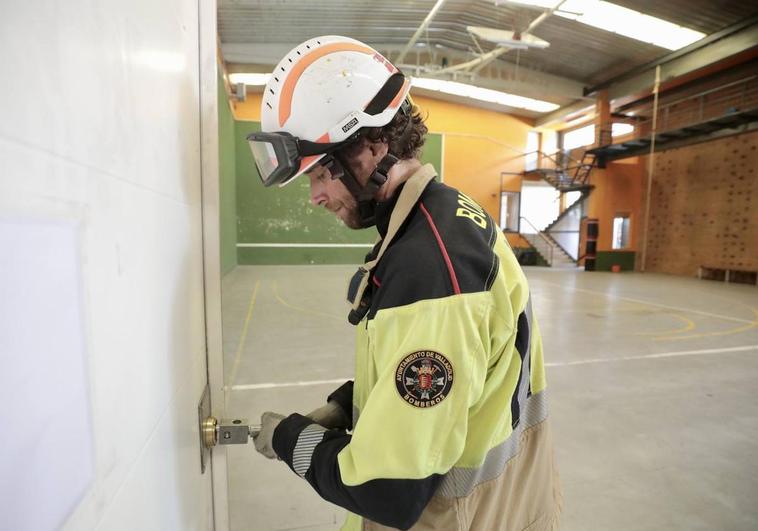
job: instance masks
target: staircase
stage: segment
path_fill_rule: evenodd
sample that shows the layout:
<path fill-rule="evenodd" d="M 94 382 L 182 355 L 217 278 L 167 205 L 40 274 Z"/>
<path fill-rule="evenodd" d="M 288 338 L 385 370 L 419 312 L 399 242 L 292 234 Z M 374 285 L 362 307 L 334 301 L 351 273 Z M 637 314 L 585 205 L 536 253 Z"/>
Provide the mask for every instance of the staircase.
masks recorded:
<path fill-rule="evenodd" d="M 597 162 L 595 155 L 584 151 L 581 160 L 577 161 L 560 152 L 550 155 L 539 152 L 540 167 L 524 170 L 523 175 L 537 175 L 562 193 L 578 191 L 581 195 L 541 232 L 530 221 L 523 217 L 520 219 L 537 232 L 521 234 L 551 267 L 576 267 L 578 256 L 580 222 L 583 204 L 594 188 L 589 182 L 590 175 Z"/>
<path fill-rule="evenodd" d="M 583 205 L 583 201 L 591 194 L 591 187 L 590 189 L 581 190 L 581 195 L 544 229 L 544 232 L 548 233 L 559 226 L 560 222 L 569 216 L 574 215 L 577 210 L 580 210 Z"/>
<path fill-rule="evenodd" d="M 559 191 L 563 192 L 580 191 L 588 191 L 593 188 L 589 183 L 589 177 L 592 169 L 596 164 L 596 155 L 585 150 L 580 161 L 573 160 L 567 155 L 559 152 L 550 155 L 539 152 L 539 157 L 541 161 L 540 167 L 523 171 L 523 175 L 537 175 Z"/>
<path fill-rule="evenodd" d="M 521 236 L 529 242 L 531 246 L 543 259 L 549 267 L 576 267 L 576 262 L 550 235 L 543 231 L 539 231 L 527 218 L 521 217 L 521 223 L 530 227 L 537 232 L 531 233 L 522 232 Z"/>
<path fill-rule="evenodd" d="M 559 268 L 563 268 L 576 267 L 576 262 L 548 235 L 543 232 L 534 234 L 530 233 L 523 233 L 522 235 L 547 263 L 550 267 Z"/>

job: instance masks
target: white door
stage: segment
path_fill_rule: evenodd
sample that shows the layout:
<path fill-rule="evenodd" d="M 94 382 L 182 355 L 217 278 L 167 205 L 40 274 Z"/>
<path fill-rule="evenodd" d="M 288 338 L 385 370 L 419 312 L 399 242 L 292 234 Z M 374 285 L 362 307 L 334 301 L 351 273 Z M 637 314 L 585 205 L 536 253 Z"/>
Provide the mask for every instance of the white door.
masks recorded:
<path fill-rule="evenodd" d="M 200 152 L 207 134 L 201 132 L 201 116 L 216 111 L 205 109 L 200 70 L 212 66 L 212 97 L 215 101 L 215 3 L 195 0 L 24 2 L 4 2 L 0 14 L 0 239 L 0 419 L 5 432 L 0 461 L 0 530 L 213 530 L 212 472 L 201 473 L 197 405 L 208 382 L 205 312 L 201 169 L 213 167 Z M 219 514 L 222 530 L 226 506 Z"/>

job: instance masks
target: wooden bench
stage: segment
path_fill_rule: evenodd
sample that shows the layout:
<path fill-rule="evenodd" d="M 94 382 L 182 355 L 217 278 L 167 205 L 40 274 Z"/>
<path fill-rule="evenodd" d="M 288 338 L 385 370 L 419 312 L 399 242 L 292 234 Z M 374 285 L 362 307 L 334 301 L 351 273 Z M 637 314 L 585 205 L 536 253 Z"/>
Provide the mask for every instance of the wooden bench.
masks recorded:
<path fill-rule="evenodd" d="M 741 268 L 729 267 L 729 268 L 701 265 L 698 270 L 698 279 L 715 280 L 736 283 L 758 285 L 758 271 Z"/>

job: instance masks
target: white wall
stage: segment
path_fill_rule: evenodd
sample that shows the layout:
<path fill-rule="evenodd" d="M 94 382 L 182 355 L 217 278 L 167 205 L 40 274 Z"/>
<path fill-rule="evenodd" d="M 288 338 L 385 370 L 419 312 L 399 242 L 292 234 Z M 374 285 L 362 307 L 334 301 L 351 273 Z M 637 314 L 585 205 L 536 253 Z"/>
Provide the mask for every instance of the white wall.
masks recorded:
<path fill-rule="evenodd" d="M 4 2 L 0 12 L 0 219 L 9 234 L 15 226 L 73 227 L 74 237 L 60 243 L 71 247 L 80 280 L 70 303 L 81 302 L 81 348 L 65 352 L 81 359 L 85 377 L 84 401 L 68 406 L 89 418 L 90 430 L 82 429 L 73 437 L 85 449 L 74 458 L 92 463 L 92 474 L 85 474 L 83 494 L 70 501 L 73 510 L 63 516 L 62 527 L 69 530 L 191 530 L 212 528 L 210 473 L 200 476 L 196 407 L 206 380 L 203 303 L 197 0 L 24 2 Z M 55 340 L 46 351 L 24 351 L 24 340 L 33 347 L 35 339 L 28 334 L 22 337 L 7 322 L 0 335 L 30 356 L 36 369 L 24 375 L 24 386 L 44 385 L 36 390 L 36 413 L 40 419 L 54 410 L 59 390 L 71 384 L 38 379 L 58 353 Z M 25 325 L 44 335 L 56 331 L 47 312 L 26 312 Z M 8 426 L 0 412 L 6 437 L 21 429 L 32 435 L 56 437 L 30 418 L 26 426 Z M 34 480 L 44 487 L 47 476 L 65 473 L 66 455 L 59 455 L 60 461 Z M 44 488 L 21 493 L 43 506 L 61 501 L 44 498 Z M 29 290 L 26 307 L 45 307 L 45 294 Z M 18 457 L 31 465 L 43 458 L 34 445 Z M 27 246 L 44 258 L 50 249 L 43 243 Z M 20 370 L 11 359 L 2 361 L 5 375 Z M 0 500 L 0 513 L 17 511 L 7 500 Z M 2 409 L 28 407 L 25 403 L 4 403 Z M 35 284 L 33 274 L 17 281 Z M 2 308 L 12 316 L 14 308 Z"/>

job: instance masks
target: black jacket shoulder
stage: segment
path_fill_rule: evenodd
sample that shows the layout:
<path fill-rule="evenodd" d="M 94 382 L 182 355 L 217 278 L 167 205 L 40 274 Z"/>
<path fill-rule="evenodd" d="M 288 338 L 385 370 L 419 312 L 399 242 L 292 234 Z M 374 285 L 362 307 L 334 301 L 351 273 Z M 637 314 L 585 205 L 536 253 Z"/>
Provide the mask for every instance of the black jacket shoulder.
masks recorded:
<path fill-rule="evenodd" d="M 497 228 L 492 219 L 478 204 L 454 188 L 433 181 L 427 187 L 393 241 L 384 254 L 374 273 L 372 281 L 373 294 L 369 319 L 381 309 L 410 304 L 418 301 L 489 290 L 497 274 L 499 263 L 493 249 Z"/>

